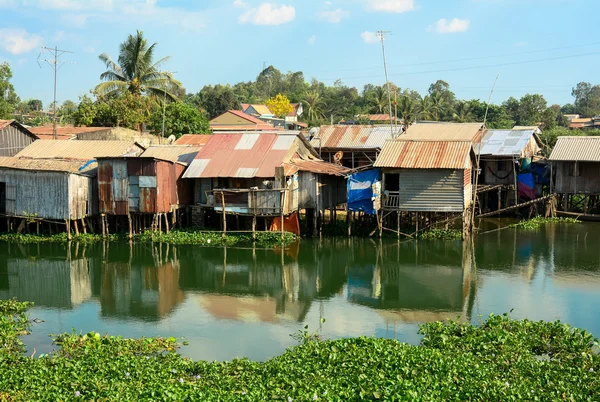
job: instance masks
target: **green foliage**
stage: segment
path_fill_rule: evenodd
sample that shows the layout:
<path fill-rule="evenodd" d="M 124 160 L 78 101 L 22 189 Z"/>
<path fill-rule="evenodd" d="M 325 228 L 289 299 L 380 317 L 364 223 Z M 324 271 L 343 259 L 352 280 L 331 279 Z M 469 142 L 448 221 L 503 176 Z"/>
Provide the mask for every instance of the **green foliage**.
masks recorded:
<path fill-rule="evenodd" d="M 0 65 L 0 119 L 10 119 L 13 117 L 13 113 L 20 100 L 15 91 L 13 86 L 10 82 L 12 75 L 12 71 L 8 62 L 2 62 Z"/>
<path fill-rule="evenodd" d="M 175 135 L 178 139 L 182 134 L 198 134 L 209 133 L 210 129 L 208 121 L 204 115 L 199 110 L 199 109 L 182 102 L 172 102 L 166 105 L 164 112 L 164 116 L 165 138 L 171 135 Z M 150 116 L 149 123 L 153 133 L 160 135 L 162 132 L 163 116 L 163 112 L 162 108 L 156 108 Z"/>
<path fill-rule="evenodd" d="M 0 397 L 4 400 L 190 400 L 217 401 L 242 400 L 256 401 L 271 400 L 287 401 L 422 400 L 432 401 L 461 400 L 489 401 L 494 400 L 597 400 L 600 393 L 600 358 L 593 350 L 598 345 L 591 334 L 559 322 L 534 322 L 493 315 L 479 327 L 454 321 L 424 324 L 420 331 L 424 336 L 420 346 L 404 344 L 394 340 L 362 337 L 323 342 L 309 333 L 307 328 L 299 332 L 300 345 L 289 349 L 282 355 L 262 363 L 241 359 L 225 362 L 194 361 L 178 356 L 176 338 L 125 339 L 92 332 L 85 334 L 70 333 L 53 337 L 59 350 L 37 357 L 25 356 L 18 336 L 28 329 L 24 310 L 30 305 L 13 301 L 0 301 L 0 338 L 8 347 L 0 349 Z"/>
<path fill-rule="evenodd" d="M 592 117 L 600 115 L 600 85 L 592 85 L 588 82 L 580 82 L 572 91 L 572 96 L 575 97 L 575 103 L 573 113 L 577 113 L 584 117 Z"/>
<path fill-rule="evenodd" d="M 508 226 L 513 228 L 533 230 L 540 228 L 542 225 L 551 223 L 556 224 L 560 224 L 564 223 L 569 224 L 577 224 L 581 222 L 576 219 L 561 217 L 552 217 L 546 218 L 538 216 L 531 219 L 522 221 L 518 223 Z"/>
<path fill-rule="evenodd" d="M 50 235 L 25 234 L 13 233 L 4 233 L 0 234 L 0 242 L 8 242 L 18 244 L 54 243 L 58 243 L 69 242 L 67 232 Z M 110 241 L 125 240 L 126 236 L 123 234 L 111 234 L 104 238 L 98 234 L 87 234 L 81 233 L 78 235 L 72 234 L 72 241 L 76 241 L 82 243 L 91 243 L 103 241 Z"/>
<path fill-rule="evenodd" d="M 197 94 L 186 97 L 186 103 L 193 105 L 206 112 L 210 119 L 211 119 L 229 110 L 239 110 L 241 105 L 236 95 L 230 86 L 216 85 L 215 86 L 207 85 Z"/>
<path fill-rule="evenodd" d="M 108 97 L 98 96 L 95 102 L 87 96 L 81 97 L 80 103 L 75 111 L 72 113 L 71 118 L 76 126 L 118 127 L 123 127 L 140 130 L 149 119 L 151 112 L 157 108 L 157 104 L 150 98 L 133 95 L 129 93 Z"/>
<path fill-rule="evenodd" d="M 430 229 L 423 232 L 419 235 L 419 239 L 428 240 L 458 240 L 462 239 L 462 231 L 455 229 Z"/>

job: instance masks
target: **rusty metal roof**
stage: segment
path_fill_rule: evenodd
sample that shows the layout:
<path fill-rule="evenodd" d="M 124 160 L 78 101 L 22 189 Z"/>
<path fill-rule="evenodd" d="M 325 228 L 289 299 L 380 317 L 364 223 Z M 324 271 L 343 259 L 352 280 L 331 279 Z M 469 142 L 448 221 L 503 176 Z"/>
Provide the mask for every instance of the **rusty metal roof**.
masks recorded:
<path fill-rule="evenodd" d="M 401 126 L 396 127 L 387 125 L 328 125 L 320 127 L 318 134 L 311 140 L 311 145 L 316 148 L 320 146 L 321 148 L 342 149 L 381 149 L 386 140 L 393 139 L 395 135 L 401 133 Z"/>
<path fill-rule="evenodd" d="M 15 126 L 22 132 L 26 134 L 35 140 L 40 139 L 40 137 L 32 133 L 29 128 L 28 128 L 24 126 L 19 122 L 15 120 L 0 120 L 0 130 L 1 130 L 11 125 Z"/>
<path fill-rule="evenodd" d="M 10 125 L 14 120 L 0 120 L 0 130 Z"/>
<path fill-rule="evenodd" d="M 51 140 L 36 140 L 14 156 L 19 158 L 42 159 L 50 159 L 54 158 L 88 160 L 98 157 L 113 157 L 122 156 L 130 154 L 137 157 L 145 149 L 134 141 L 89 141 L 81 140 L 73 141 Z"/>
<path fill-rule="evenodd" d="M 446 141 L 467 141 L 478 142 L 481 138 L 481 129 L 484 123 L 457 123 L 435 122 L 419 122 L 410 126 L 400 138 L 404 140 Z"/>
<path fill-rule="evenodd" d="M 549 158 L 550 160 L 557 161 L 585 161 L 600 162 L 600 137 L 584 136 L 561 136 L 557 138 L 557 142 Z"/>
<path fill-rule="evenodd" d="M 211 126 L 210 129 L 216 132 L 221 131 L 227 132 L 238 131 L 278 131 L 278 128 L 268 124 L 262 123 L 263 124 L 235 125 L 227 125 Z"/>
<path fill-rule="evenodd" d="M 152 157 L 158 159 L 169 161 L 175 163 L 179 163 L 186 166 L 193 161 L 197 154 L 202 148 L 202 146 L 174 145 L 155 145 L 147 148 L 139 157 Z"/>
<path fill-rule="evenodd" d="M 210 134 L 184 134 L 173 143 L 176 145 L 203 145 L 207 143 L 210 137 Z"/>
<path fill-rule="evenodd" d="M 54 159 L 50 160 L 46 159 L 22 159 L 14 157 L 0 157 L 0 168 L 4 168 L 35 171 L 47 171 L 71 173 L 89 176 L 95 176 L 97 172 L 97 162 L 88 163 L 80 160 L 72 160 Z"/>
<path fill-rule="evenodd" d="M 288 135 L 268 133 L 238 133 L 213 135 L 197 154 L 195 159 L 191 162 L 183 177 L 188 178 L 240 177 L 247 178 L 257 177 L 262 178 L 275 177 L 275 167 L 280 167 L 285 163 L 291 163 L 292 159 L 317 160 L 316 154 L 304 138 L 298 135 Z"/>
<path fill-rule="evenodd" d="M 84 133 L 96 132 L 101 131 L 109 131 L 113 129 L 113 127 L 72 127 L 57 127 L 57 134 L 62 135 L 74 135 Z M 33 127 L 29 129 L 33 134 L 52 135 L 54 133 L 52 125 L 47 125 L 45 126 Z"/>
<path fill-rule="evenodd" d="M 58 134 L 57 132 L 57 137 L 56 139 L 61 140 L 76 140 L 78 135 L 74 134 Z M 51 134 L 43 133 L 45 134 L 35 133 L 37 134 L 33 134 L 40 139 L 44 140 L 51 140 L 55 139 L 52 133 Z"/>
<path fill-rule="evenodd" d="M 396 168 L 433 169 L 468 169 L 470 165 L 469 160 L 472 147 L 471 141 L 425 141 L 403 140 L 396 140 L 394 141 L 388 141 L 387 140 L 373 167 Z"/>
<path fill-rule="evenodd" d="M 538 141 L 535 131 L 537 128 L 532 129 L 527 129 L 523 130 L 519 129 L 507 130 L 487 130 L 481 142 L 481 151 L 479 145 L 474 147 L 474 151 L 482 155 L 505 156 L 520 156 L 532 137 L 533 136 Z"/>

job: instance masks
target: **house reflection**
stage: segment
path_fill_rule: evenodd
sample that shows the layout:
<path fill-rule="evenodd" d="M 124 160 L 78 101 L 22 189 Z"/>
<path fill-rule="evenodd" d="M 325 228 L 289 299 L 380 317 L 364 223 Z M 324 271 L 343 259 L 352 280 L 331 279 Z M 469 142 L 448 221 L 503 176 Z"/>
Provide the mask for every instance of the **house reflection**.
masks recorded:
<path fill-rule="evenodd" d="M 4 244 L 0 259 L 0 299 L 16 298 L 21 301 L 29 301 L 34 302 L 36 307 L 43 307 L 61 309 L 73 309 L 91 298 L 91 280 L 88 263 L 84 248 L 72 248 L 61 245 L 43 245 L 45 246 L 26 244 Z"/>
<path fill-rule="evenodd" d="M 377 246 L 377 256 L 375 261 L 358 259 L 350 263 L 348 271 L 348 301 L 374 308 L 386 323 L 420 323 L 446 319 L 470 320 L 472 304 L 475 295 L 476 287 L 473 282 L 473 253 L 468 243 L 456 242 L 408 242 L 393 246 Z"/>
<path fill-rule="evenodd" d="M 170 314 L 185 298 L 184 292 L 179 287 L 180 265 L 176 247 L 167 245 L 105 243 L 103 247 L 102 258 L 102 265 L 99 275 L 99 294 L 102 316 L 133 317 L 145 320 L 158 320 Z"/>

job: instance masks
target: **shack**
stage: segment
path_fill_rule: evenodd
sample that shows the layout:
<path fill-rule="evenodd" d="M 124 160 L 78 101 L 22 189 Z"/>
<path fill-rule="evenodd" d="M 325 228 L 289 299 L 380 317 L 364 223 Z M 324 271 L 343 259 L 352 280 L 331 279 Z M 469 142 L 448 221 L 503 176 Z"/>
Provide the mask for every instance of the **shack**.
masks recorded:
<path fill-rule="evenodd" d="M 461 213 L 468 224 L 467 216 L 472 203 L 472 171 L 474 163 L 474 155 L 472 143 L 468 141 L 397 140 L 386 142 L 374 166 L 381 169 L 382 183 L 382 191 L 379 229 L 382 230 L 384 217 L 396 214 L 397 231 L 399 232 L 403 212 L 407 214 L 410 223 L 414 220 L 418 231 L 423 213 L 427 214 L 428 223 L 432 224 L 436 219 L 436 213 Z"/>
<path fill-rule="evenodd" d="M 537 181 L 534 177 L 532 163 L 537 163 L 541 156 L 543 145 L 537 133 L 538 129 L 534 127 L 524 129 L 502 130 L 487 130 L 480 144 L 474 147 L 475 152 L 479 155 L 479 164 L 480 170 L 477 191 L 480 197 L 482 212 L 486 212 L 493 209 L 499 210 L 506 206 L 516 204 L 520 198 L 531 200 L 542 195 L 543 174 L 544 168 L 542 167 L 542 176 Z"/>
<path fill-rule="evenodd" d="M 50 140 L 37 140 L 14 156 L 18 158 L 37 159 L 72 159 L 86 161 L 94 160 L 96 156 L 100 157 L 113 156 L 139 156 L 146 148 L 134 141 L 104 141 L 100 142 L 91 140 L 72 141 Z"/>
<path fill-rule="evenodd" d="M 62 126 L 57 127 L 57 137 L 54 136 L 54 130 L 52 124 L 38 127 L 33 127 L 29 130 L 41 139 L 47 139 L 96 141 L 127 141 L 136 142 L 145 147 L 155 144 L 161 144 L 161 138 L 155 135 L 144 133 L 134 130 L 122 127 L 84 127 Z"/>
<path fill-rule="evenodd" d="M 211 130 L 216 133 L 219 132 L 242 131 L 277 131 L 278 128 L 249 114 L 236 110 L 229 110 L 214 118 L 209 122 Z"/>
<path fill-rule="evenodd" d="M 13 156 L 39 138 L 18 122 L 14 120 L 0 120 L 0 156 Z"/>
<path fill-rule="evenodd" d="M 325 211 L 345 202 L 346 196 L 346 183 L 345 178 L 346 168 L 325 162 L 319 159 L 316 152 L 302 135 L 292 135 L 254 132 L 250 133 L 223 134 L 213 135 L 199 152 L 183 177 L 194 181 L 194 203 L 196 207 L 192 212 L 198 224 L 203 225 L 205 210 L 212 210 L 222 214 L 222 229 L 226 230 L 226 214 L 253 217 L 253 229 L 256 224 L 256 217 L 284 217 L 304 209 L 311 209 L 310 219 L 321 217 Z M 318 223 L 313 219 L 315 231 Z"/>
<path fill-rule="evenodd" d="M 181 222 L 181 209 L 192 204 L 192 184 L 182 179 L 184 171 L 202 147 L 181 145 L 166 145 L 164 146 L 151 146 L 138 157 L 98 157 L 98 184 L 100 199 L 100 212 L 104 217 L 103 228 L 105 232 L 110 225 L 106 216 L 111 216 L 117 227 L 128 227 L 130 234 L 137 233 L 150 225 L 153 230 L 162 230 L 163 217 L 166 231 L 176 224 Z M 128 218 L 126 226 L 123 219 Z"/>
<path fill-rule="evenodd" d="M 552 192 L 562 195 L 562 206 L 564 211 L 580 210 L 585 213 L 597 206 L 600 194 L 600 137 L 576 136 L 564 136 L 559 138 L 549 158 L 555 172 L 555 176 Z M 581 196 L 575 199 L 575 195 Z"/>
<path fill-rule="evenodd" d="M 322 126 L 318 129 L 317 133 L 309 137 L 311 145 L 319 152 L 319 156 L 324 160 L 331 163 L 336 163 L 349 168 L 358 168 L 372 165 L 375 161 L 385 142 L 386 141 L 398 137 L 402 131 L 402 125 L 342 125 L 332 125 Z"/>

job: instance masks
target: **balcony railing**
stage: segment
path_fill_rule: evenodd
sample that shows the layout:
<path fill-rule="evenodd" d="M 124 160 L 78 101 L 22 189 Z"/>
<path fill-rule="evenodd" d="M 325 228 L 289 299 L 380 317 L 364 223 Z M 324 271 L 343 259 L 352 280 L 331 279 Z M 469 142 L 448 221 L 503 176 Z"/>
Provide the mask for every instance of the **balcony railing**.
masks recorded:
<path fill-rule="evenodd" d="M 396 209 L 400 207 L 400 198 L 399 191 L 385 191 L 383 197 L 383 208 L 386 209 Z"/>
<path fill-rule="evenodd" d="M 280 215 L 283 201 L 284 213 L 286 213 L 290 210 L 288 193 L 289 189 L 215 189 L 206 192 L 207 198 L 207 205 L 218 211 L 225 209 L 225 212 L 249 215 Z"/>

